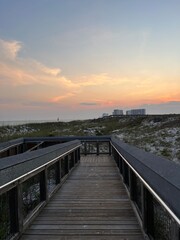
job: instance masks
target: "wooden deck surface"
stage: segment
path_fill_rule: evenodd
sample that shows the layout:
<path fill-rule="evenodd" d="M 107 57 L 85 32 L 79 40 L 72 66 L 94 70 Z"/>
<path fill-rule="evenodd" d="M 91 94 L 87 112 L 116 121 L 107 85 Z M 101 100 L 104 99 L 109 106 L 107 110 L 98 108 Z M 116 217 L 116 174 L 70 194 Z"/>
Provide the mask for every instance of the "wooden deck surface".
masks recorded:
<path fill-rule="evenodd" d="M 81 157 L 81 161 L 79 165 L 72 173 L 57 193 L 34 221 L 22 236 L 21 240 L 52 240 L 56 239 L 63 240 L 100 240 L 139 240 L 144 239 L 139 225 L 132 208 L 125 189 L 114 162 L 110 156 L 106 155 L 100 156 L 90 155 L 85 157 Z"/>

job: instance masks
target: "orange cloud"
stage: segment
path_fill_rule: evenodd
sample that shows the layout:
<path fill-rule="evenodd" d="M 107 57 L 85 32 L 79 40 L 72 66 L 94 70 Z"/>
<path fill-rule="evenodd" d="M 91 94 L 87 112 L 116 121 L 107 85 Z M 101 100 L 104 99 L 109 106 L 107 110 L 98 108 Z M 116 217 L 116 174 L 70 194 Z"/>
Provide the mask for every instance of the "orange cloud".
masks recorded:
<path fill-rule="evenodd" d="M 48 100 L 53 103 L 58 103 L 65 99 L 66 99 L 75 95 L 74 93 L 67 93 L 67 94 L 59 96 L 53 97 L 52 99 Z"/>
<path fill-rule="evenodd" d="M 21 58 L 17 56 L 22 47 L 22 43 L 15 41 L 8 41 L 0 40 L 0 72 L 1 80 L 0 84 L 4 83 L 11 84 L 16 86 L 25 85 L 31 85 L 36 84 L 53 86 L 66 88 L 77 88 L 77 84 L 74 84 L 72 81 L 61 75 L 61 68 L 53 68 L 46 66 L 38 61 L 33 59 Z"/>

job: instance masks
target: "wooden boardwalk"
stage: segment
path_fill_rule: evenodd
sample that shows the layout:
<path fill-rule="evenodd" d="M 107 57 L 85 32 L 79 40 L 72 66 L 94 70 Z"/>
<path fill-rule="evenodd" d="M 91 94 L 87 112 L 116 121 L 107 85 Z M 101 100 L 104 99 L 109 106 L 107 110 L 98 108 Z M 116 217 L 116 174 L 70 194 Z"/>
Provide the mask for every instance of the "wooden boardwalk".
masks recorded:
<path fill-rule="evenodd" d="M 37 240 L 41 239 L 46 240 L 96 240 L 139 240 L 144 239 L 140 227 L 136 218 L 119 174 L 114 162 L 110 156 L 104 155 L 102 156 L 90 155 L 85 157 L 81 157 L 80 165 L 75 169 L 61 188 L 33 222 L 23 235 L 21 240 Z"/>

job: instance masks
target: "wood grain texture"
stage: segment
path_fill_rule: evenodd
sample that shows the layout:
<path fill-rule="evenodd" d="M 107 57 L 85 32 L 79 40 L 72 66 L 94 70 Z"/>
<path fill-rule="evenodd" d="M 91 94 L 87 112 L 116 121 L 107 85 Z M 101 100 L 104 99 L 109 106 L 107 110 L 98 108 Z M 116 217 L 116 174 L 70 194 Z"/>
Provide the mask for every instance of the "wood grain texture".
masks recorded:
<path fill-rule="evenodd" d="M 139 240 L 144 239 L 139 225 L 132 208 L 127 194 L 117 169 L 113 160 L 110 156 L 104 155 L 97 156 L 95 155 L 87 155 L 89 156 L 82 157 L 79 165 L 72 173 L 60 189 L 49 203 L 32 223 L 22 236 L 21 240 L 39 240 L 44 239 L 57 240 L 55 239 L 64 240 L 100 240 Z"/>

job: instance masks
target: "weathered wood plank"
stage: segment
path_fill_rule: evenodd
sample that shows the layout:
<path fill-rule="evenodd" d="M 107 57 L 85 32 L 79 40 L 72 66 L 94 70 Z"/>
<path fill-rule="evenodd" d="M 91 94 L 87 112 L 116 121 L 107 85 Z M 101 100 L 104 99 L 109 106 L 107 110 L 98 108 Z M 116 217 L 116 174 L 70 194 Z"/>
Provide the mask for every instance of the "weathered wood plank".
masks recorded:
<path fill-rule="evenodd" d="M 101 216 L 89 216 L 87 219 L 87 216 L 80 216 L 82 217 L 74 216 L 73 217 L 63 216 L 65 217 L 61 216 L 62 217 L 56 216 L 39 216 L 35 219 L 41 221 L 58 221 L 70 221 L 68 220 L 77 221 L 108 221 L 128 221 L 135 220 L 137 223 L 137 220 L 135 216 L 113 216 L 105 216 L 107 217 Z"/>
<path fill-rule="evenodd" d="M 94 240 L 99 239 L 108 240 L 119 240 L 123 239 L 130 240 L 139 240 L 144 239 L 139 225 L 132 208 L 120 176 L 114 162 L 109 155 L 102 156 L 88 155 L 90 156 L 83 157 L 79 166 L 75 169 L 61 188 L 55 195 L 51 201 L 43 210 L 22 236 L 21 240 L 39 240 L 43 239 L 78 240 Z"/>
<path fill-rule="evenodd" d="M 35 235 L 42 234 L 47 235 L 45 234 L 54 235 L 82 235 L 80 234 L 89 235 L 126 235 L 128 236 L 133 235 L 131 236 L 136 235 L 141 233 L 141 230 L 139 229 L 94 229 L 94 230 L 83 228 L 85 229 L 35 229 L 28 229 L 26 232 L 26 234 L 31 234 Z"/>
<path fill-rule="evenodd" d="M 75 219 L 74 222 L 71 218 L 71 220 L 61 219 L 63 220 L 58 220 L 58 218 L 52 220 L 52 218 L 45 219 L 34 220 L 33 225 L 42 225 L 40 224 L 48 225 L 56 225 L 54 224 L 61 225 L 81 225 L 85 224 L 90 225 L 121 225 L 125 224 L 129 225 L 133 224 L 137 225 L 137 221 L 136 219 L 132 220 L 127 219 L 119 220 L 89 220 L 83 219 L 85 220 L 79 220 Z"/>
<path fill-rule="evenodd" d="M 86 224 L 76 225 L 78 224 L 68 225 L 63 225 L 53 224 L 55 225 L 49 224 L 34 224 L 29 227 L 29 230 L 128 230 L 139 230 L 139 225 L 137 224 L 128 225 L 124 224 L 125 225 L 119 224 L 120 225 L 115 224 L 109 225 L 111 224 L 106 225 L 102 225 L 98 224 L 99 225 L 92 224 L 90 225 Z"/>
<path fill-rule="evenodd" d="M 142 234 L 141 234 L 134 236 L 121 235 L 116 236 L 112 235 L 111 236 L 101 235 L 95 235 L 91 236 L 80 234 L 82 235 L 77 236 L 73 235 L 72 237 L 71 235 L 69 236 L 49 235 L 25 235 L 20 239 L 23 240 L 143 240 Z"/>
<path fill-rule="evenodd" d="M 138 229 L 96 229 L 92 230 L 86 229 L 49 229 L 38 229 L 34 230 L 28 229 L 26 232 L 26 234 L 31 235 L 29 234 L 36 235 L 42 234 L 47 235 L 57 235 L 61 236 L 63 235 L 67 236 L 72 235 L 72 236 L 83 235 L 102 235 L 100 236 L 109 235 L 110 238 L 111 236 L 112 235 L 119 235 L 119 236 L 123 235 L 127 236 L 127 238 L 128 240 L 128 236 L 133 236 L 140 235 L 141 231 Z"/>

